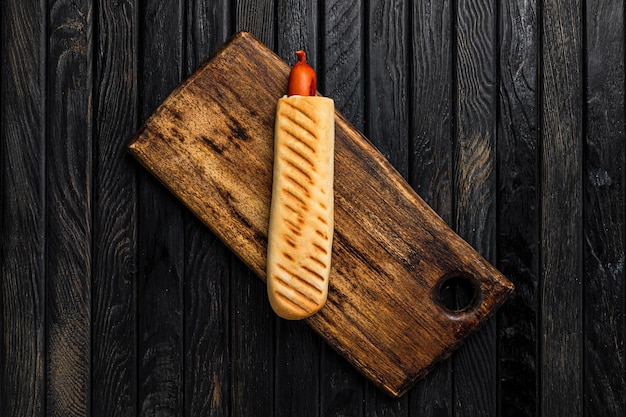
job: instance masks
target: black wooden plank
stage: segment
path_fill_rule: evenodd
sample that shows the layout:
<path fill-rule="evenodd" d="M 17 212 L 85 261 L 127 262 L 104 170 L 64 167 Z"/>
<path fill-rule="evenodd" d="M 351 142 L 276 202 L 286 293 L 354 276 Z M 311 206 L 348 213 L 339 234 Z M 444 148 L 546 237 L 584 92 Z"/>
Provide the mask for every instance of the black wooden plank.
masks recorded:
<path fill-rule="evenodd" d="M 184 218 L 186 247 L 185 260 L 184 315 L 184 416 L 228 416 L 230 379 L 229 370 L 229 303 L 229 267 L 230 251 L 196 218 L 188 211 Z M 215 1 L 189 0 L 186 4 L 186 71 L 190 74 L 218 48 L 226 39 L 230 31 L 230 5 L 228 1 Z"/>
<path fill-rule="evenodd" d="M 231 330 L 230 359 L 232 365 L 231 382 L 231 415 L 274 415 L 274 368 L 276 317 L 268 303 L 266 287 L 241 261 L 233 257 L 230 267 L 230 326 Z M 235 31 L 245 30 L 251 33 L 271 49 L 275 50 L 276 4 L 274 0 L 236 0 L 236 8 L 234 18 Z"/>
<path fill-rule="evenodd" d="M 295 62 L 294 52 L 300 49 L 304 49 L 307 54 L 307 60 L 312 67 L 318 69 L 318 46 L 317 42 L 318 34 L 318 1 L 292 0 L 276 0 L 277 15 L 276 20 L 277 23 L 276 28 L 277 36 L 276 50 L 279 56 L 287 62 L 291 63 Z"/>
<path fill-rule="evenodd" d="M 266 300 L 267 294 L 265 285 L 240 261 L 233 261 L 230 266 L 231 273 L 230 280 L 230 313 L 229 317 L 231 329 L 230 355 L 231 371 L 231 415 L 274 415 L 274 364 L 275 316 Z"/>
<path fill-rule="evenodd" d="M 421 0 L 414 3 L 412 11 L 412 25 L 411 84 L 412 88 L 411 115 L 411 133 L 410 178 L 411 184 L 422 198 L 449 224 L 452 220 L 452 160 L 454 107 L 452 95 L 453 72 L 452 67 L 452 11 L 449 3 L 430 0 Z"/>
<path fill-rule="evenodd" d="M 277 20 L 277 8 L 275 0 L 233 0 L 235 4 L 234 18 L 235 24 L 235 31 L 239 31 L 244 30 L 249 32 L 271 49 L 275 50 L 275 39 Z"/>
<path fill-rule="evenodd" d="M 408 178 L 409 143 L 408 82 L 409 57 L 408 32 L 408 24 L 410 9 L 406 0 L 370 0 L 365 2 L 365 55 L 366 59 L 365 98 L 365 135 L 404 177 Z M 375 387 L 368 381 L 365 385 L 364 416 L 384 416 L 388 415 L 401 416 L 408 414 L 408 400 L 406 396 L 396 399 L 392 399 Z"/>
<path fill-rule="evenodd" d="M 538 336 L 537 331 L 538 305 L 537 293 L 539 250 L 537 243 L 539 239 L 537 224 L 539 203 L 538 199 L 537 114 L 537 53 L 538 41 L 537 6 L 535 1 L 525 2 L 509 1 L 501 3 L 499 14 L 499 71 L 498 153 L 497 173 L 498 183 L 497 210 L 498 214 L 497 255 L 497 266 L 516 286 L 514 293 L 503 306 L 498 315 L 499 377 L 499 408 L 502 415 L 533 416 L 537 413 L 538 366 L 537 351 Z"/>
<path fill-rule="evenodd" d="M 95 161 L 93 173 L 94 179 L 94 210 L 92 308 L 92 415 L 97 416 L 135 416 L 137 407 L 136 308 L 136 291 L 137 249 L 135 244 L 137 235 L 137 198 L 135 164 L 127 153 L 125 144 L 137 126 L 137 67 L 136 2 L 130 1 L 120 4 L 114 1 L 96 2 L 96 65 L 94 73 L 94 119 L 95 126 L 94 147 Z"/>
<path fill-rule="evenodd" d="M 333 98 L 336 109 L 340 111 L 350 123 L 360 130 L 364 130 L 364 2 L 360 0 L 348 2 L 337 0 L 328 0 L 323 2 L 320 11 L 322 44 L 320 48 L 317 69 L 320 77 L 319 86 L 323 94 Z"/>
<path fill-rule="evenodd" d="M 45 168 L 45 45 L 46 11 L 39 1 L 12 0 L 0 3 L 0 104 L 0 338 L 0 416 L 43 417 L 45 410 L 45 281 L 44 255 L 45 251 Z"/>
<path fill-rule="evenodd" d="M 319 372 L 320 366 L 320 353 L 321 339 L 302 321 L 288 322 L 282 319 L 277 319 L 276 342 L 276 350 L 274 366 L 275 380 L 273 389 L 275 401 L 274 416 L 308 416 L 313 417 L 318 415 L 320 380 Z"/>
<path fill-rule="evenodd" d="M 452 224 L 452 152 L 454 140 L 453 133 L 453 78 L 451 50 L 453 42 L 451 2 L 424 0 L 413 2 L 411 13 L 411 102 L 411 128 L 409 164 L 409 182 L 418 193 L 448 224 Z M 445 361 L 435 369 L 409 393 L 411 413 L 421 416 L 451 416 L 453 408 L 452 401 L 452 390 L 451 361 Z"/>
<path fill-rule="evenodd" d="M 92 5 L 90 1 L 71 1 L 57 0 L 48 3 L 49 10 L 47 84 L 48 95 L 47 162 L 46 167 L 47 187 L 46 266 L 47 293 L 46 298 L 46 358 L 47 364 L 46 411 L 49 416 L 90 416 L 91 307 L 92 235 L 92 188 L 92 56 Z"/>
<path fill-rule="evenodd" d="M 186 43 L 185 48 L 186 70 L 187 74 L 191 74 L 218 49 L 233 33 L 232 23 L 234 11 L 233 8 L 233 1 L 229 0 L 219 0 L 215 1 L 205 0 L 186 0 Z"/>
<path fill-rule="evenodd" d="M 320 380 L 319 376 L 321 339 L 303 322 L 293 322 L 276 317 L 276 341 L 274 395 L 276 403 L 274 416 L 317 416 L 318 412 Z M 307 61 L 317 72 L 318 68 L 317 21 L 317 1 L 303 0 L 277 0 L 277 41 L 276 50 L 279 56 L 290 64 L 295 63 L 295 51 L 302 49 L 307 52 Z"/>
<path fill-rule="evenodd" d="M 541 249 L 539 290 L 540 304 L 540 388 L 540 415 L 550 416 L 563 415 L 582 415 L 582 330 L 582 257 L 582 144 L 583 140 L 582 77 L 582 36 L 581 1 L 575 1 L 565 4 L 559 1 L 544 0 L 541 12 L 541 127 L 540 165 L 541 215 Z"/>
<path fill-rule="evenodd" d="M 496 78 L 496 32 L 496 2 L 492 0 L 458 0 L 456 12 L 456 49 L 455 74 L 457 82 L 456 125 L 457 140 L 454 151 L 455 164 L 454 169 L 455 216 L 453 222 L 458 234 L 462 237 L 489 261 L 494 261 L 495 247 L 495 156 Z M 494 416 L 496 412 L 496 364 L 495 321 L 490 320 L 476 334 L 469 338 L 454 360 L 454 386 L 455 416 Z"/>
<path fill-rule="evenodd" d="M 625 336 L 626 325 L 624 300 L 626 296 L 624 257 L 626 245 L 626 182 L 625 127 L 624 27 L 624 5 L 622 1 L 602 1 L 592 0 L 586 2 L 586 119 L 586 137 L 584 161 L 584 284 L 584 416 L 626 416 L 626 393 Z"/>
<path fill-rule="evenodd" d="M 320 10 L 322 44 L 320 46 L 317 69 L 318 75 L 318 89 L 325 95 L 333 99 L 337 110 L 342 113 L 357 129 L 364 130 L 364 72 L 363 27 L 364 21 L 363 2 L 359 1 L 346 2 L 341 0 L 324 1 Z M 322 416 L 363 416 L 363 403 L 365 378 L 359 374 L 353 366 L 326 344 L 323 344 L 320 359 L 320 410 Z"/>
<path fill-rule="evenodd" d="M 161 415 L 181 416 L 183 412 L 183 301 L 184 257 L 185 242 L 182 205 L 148 173 L 142 171 L 139 177 L 138 223 L 137 242 L 139 251 L 138 274 L 137 314 L 138 328 L 138 413 L 142 416 Z M 145 120 L 164 99 L 181 81 L 183 69 L 183 10 L 181 1 L 165 2 L 154 0 L 141 0 L 139 4 L 139 65 L 140 121 Z"/>
<path fill-rule="evenodd" d="M 369 139 L 403 176 L 408 177 L 408 129 L 407 86 L 409 62 L 407 41 L 409 8 L 406 0 L 371 0 L 366 3 L 366 67 L 367 75 L 365 88 L 366 104 L 365 134 Z"/>
<path fill-rule="evenodd" d="M 188 278 L 185 283 L 185 317 L 184 416 L 227 416 L 229 408 L 230 368 L 228 347 L 230 334 L 228 317 L 229 309 L 228 301 L 229 257 L 223 253 L 227 250 L 219 240 L 194 221 L 188 221 L 185 229 L 188 252 L 185 265 Z"/>

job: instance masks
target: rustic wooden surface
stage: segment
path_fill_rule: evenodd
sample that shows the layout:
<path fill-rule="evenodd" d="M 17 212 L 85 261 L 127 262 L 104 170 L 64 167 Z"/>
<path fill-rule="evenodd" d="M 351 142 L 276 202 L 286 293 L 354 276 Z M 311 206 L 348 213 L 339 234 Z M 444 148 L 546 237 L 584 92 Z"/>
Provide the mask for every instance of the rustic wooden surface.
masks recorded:
<path fill-rule="evenodd" d="M 351 416 L 619 416 L 626 414 L 625 197 L 624 5 L 622 1 L 491 0 L 425 1 L 181 0 L 170 2 L 151 0 L 7 0 L 0 3 L 0 270 L 0 416 L 302 415 Z M 266 304 L 264 285 L 156 180 L 136 164 L 124 149 L 131 135 L 166 96 L 234 32 L 246 29 L 286 60 L 296 48 L 306 48 L 320 76 L 319 91 L 334 98 L 338 110 L 363 131 L 413 187 L 456 231 L 515 283 L 516 291 L 499 313 L 450 358 L 400 399 L 389 398 L 354 370 L 304 324 L 276 320 Z"/>
<path fill-rule="evenodd" d="M 393 396 L 401 396 L 490 317 L 512 292 L 514 286 L 448 226 L 421 198 L 370 142 L 338 112 L 334 117 L 335 130 L 334 231 L 329 296 L 324 308 L 307 321 L 317 333 L 377 386 Z M 194 213 L 262 280 L 266 281 L 266 259 L 274 158 L 274 133 L 277 97 L 284 96 L 290 67 L 248 32 L 242 31 L 235 35 L 212 57 L 173 91 L 136 133 L 129 144 L 129 152 Z M 441 294 L 455 282 L 467 286 L 466 305 L 451 304 Z M 269 80 L 260 87 L 257 79 Z"/>

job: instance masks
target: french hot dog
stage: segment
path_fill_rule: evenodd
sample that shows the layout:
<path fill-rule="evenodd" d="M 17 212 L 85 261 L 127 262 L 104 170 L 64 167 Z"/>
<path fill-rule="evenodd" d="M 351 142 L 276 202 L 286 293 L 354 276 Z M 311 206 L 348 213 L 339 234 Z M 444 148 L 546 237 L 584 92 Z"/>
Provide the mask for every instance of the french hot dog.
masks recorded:
<path fill-rule="evenodd" d="M 293 320 L 306 318 L 320 310 L 326 301 L 328 292 L 334 224 L 334 203 L 333 188 L 334 166 L 334 104 L 332 99 L 315 95 L 315 73 L 306 62 L 306 56 L 303 51 L 297 51 L 298 61 L 293 67 L 289 82 L 288 95 L 278 100 L 275 126 L 273 180 L 268 239 L 267 288 L 271 307 L 280 317 Z"/>

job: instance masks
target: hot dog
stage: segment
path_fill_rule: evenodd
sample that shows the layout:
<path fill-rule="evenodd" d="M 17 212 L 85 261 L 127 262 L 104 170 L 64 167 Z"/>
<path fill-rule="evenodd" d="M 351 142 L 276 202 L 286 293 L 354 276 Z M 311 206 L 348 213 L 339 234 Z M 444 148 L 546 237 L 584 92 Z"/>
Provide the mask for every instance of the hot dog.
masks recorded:
<path fill-rule="evenodd" d="M 306 318 L 320 310 L 326 302 L 328 291 L 334 224 L 334 203 L 333 188 L 334 166 L 334 104 L 332 99 L 316 95 L 315 71 L 306 63 L 306 54 L 302 51 L 297 51 L 298 61 L 293 67 L 290 76 L 287 96 L 278 100 L 275 126 L 273 180 L 268 238 L 267 289 L 271 306 L 279 317 L 293 320 Z"/>

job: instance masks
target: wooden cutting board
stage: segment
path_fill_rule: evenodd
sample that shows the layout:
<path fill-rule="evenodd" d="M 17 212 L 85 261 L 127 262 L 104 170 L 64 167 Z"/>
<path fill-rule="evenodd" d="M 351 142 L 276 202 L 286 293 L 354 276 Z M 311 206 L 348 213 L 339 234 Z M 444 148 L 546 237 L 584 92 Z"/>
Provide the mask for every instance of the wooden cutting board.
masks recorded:
<path fill-rule="evenodd" d="M 446 225 L 442 220 L 415 192 L 383 156 L 340 114 L 336 112 L 335 177 L 335 230 L 328 301 L 323 309 L 306 321 L 316 332 L 376 385 L 393 396 L 400 396 L 454 349 L 495 311 L 513 289 L 512 284 Z M 242 31 L 236 35 L 168 97 L 132 139 L 129 148 L 133 156 L 162 182 L 264 281 L 273 159 L 273 133 L 276 102 L 286 91 L 290 66 L 249 34 Z M 462 310 L 452 310 L 441 302 L 441 288 L 451 280 L 465 282 L 471 289 L 472 298 Z"/>

